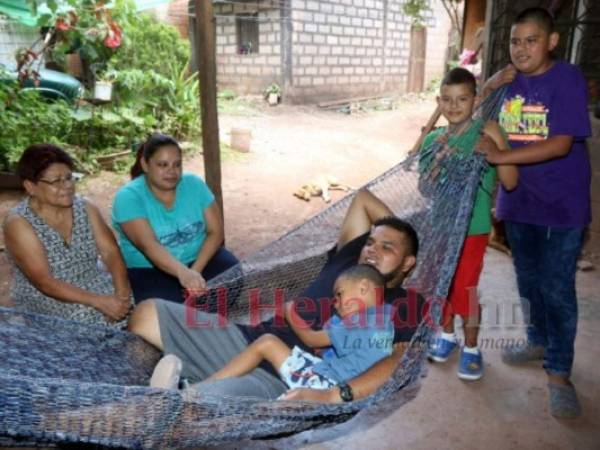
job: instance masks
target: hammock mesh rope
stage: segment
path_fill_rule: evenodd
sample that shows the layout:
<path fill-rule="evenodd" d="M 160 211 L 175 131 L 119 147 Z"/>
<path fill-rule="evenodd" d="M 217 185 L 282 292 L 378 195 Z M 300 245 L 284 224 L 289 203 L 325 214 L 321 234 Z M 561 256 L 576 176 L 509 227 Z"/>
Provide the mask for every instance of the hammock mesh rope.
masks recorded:
<path fill-rule="evenodd" d="M 160 355 L 156 349 L 129 333 L 103 327 L 94 327 L 55 318 L 0 309 L 0 445 L 45 445 L 55 443 L 88 443 L 127 448 L 181 448 L 288 434 L 345 421 L 357 413 L 382 402 L 391 407 L 399 407 L 410 398 L 402 389 L 416 382 L 422 372 L 426 345 L 437 325 L 467 229 L 480 176 L 487 165 L 480 155 L 442 159 L 443 174 L 434 179 L 420 174 L 417 157 L 411 157 L 367 184 L 367 188 L 387 204 L 397 216 L 410 222 L 417 230 L 420 239 L 419 262 L 404 285 L 415 289 L 430 301 L 430 318 L 419 325 L 406 352 L 389 380 L 372 395 L 362 400 L 341 404 L 271 401 L 248 398 L 202 395 L 192 390 L 168 391 L 147 387 L 149 378 Z M 227 304 L 228 318 L 243 322 L 249 321 L 249 299 L 259 295 L 261 305 L 273 304 L 277 292 L 283 292 L 287 300 L 292 299 L 316 277 L 326 260 L 326 252 L 334 245 L 352 196 L 348 196 L 330 207 L 210 282 L 211 292 L 202 304 L 212 310 Z M 495 117 L 503 92 L 496 92 L 483 103 L 472 126 L 480 127 L 484 120 Z M 435 153 L 442 147 L 438 141 L 424 151 Z M 262 307 L 263 319 L 273 314 L 272 308 Z M 227 288 L 227 298 L 223 298 L 217 287 Z"/>

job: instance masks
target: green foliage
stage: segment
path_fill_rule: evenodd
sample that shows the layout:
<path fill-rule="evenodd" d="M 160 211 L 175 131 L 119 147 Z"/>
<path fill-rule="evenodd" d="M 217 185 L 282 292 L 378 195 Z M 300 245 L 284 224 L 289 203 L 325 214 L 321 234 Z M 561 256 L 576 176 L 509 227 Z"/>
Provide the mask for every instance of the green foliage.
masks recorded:
<path fill-rule="evenodd" d="M 2 123 L 0 127 L 0 169 L 6 171 L 11 171 L 26 147 L 33 143 L 44 142 L 53 143 L 59 145 L 63 144 L 63 137 L 71 132 L 70 108 L 68 104 L 60 100 L 50 103 L 45 100 L 34 91 L 18 89 L 17 83 L 3 80 L 0 83 L 0 115 Z"/>
<path fill-rule="evenodd" d="M 113 98 L 110 104 L 99 106 L 85 104 L 74 109 L 62 102 L 49 103 L 32 92 L 21 91 L 16 82 L 4 82 L 0 73 L 0 115 L 2 123 L 0 130 L 0 167 L 11 169 L 25 148 L 33 143 L 51 142 L 69 149 L 76 157 L 81 171 L 96 171 L 99 167 L 95 160 L 96 156 L 118 152 L 132 147 L 133 143 L 141 141 L 154 130 L 169 134 L 180 140 L 195 139 L 200 133 L 199 83 L 196 74 L 189 74 L 189 44 L 181 38 L 174 27 L 156 22 L 152 17 L 131 15 L 132 0 L 116 0 L 109 17 L 118 21 L 123 30 L 123 38 L 117 51 L 112 51 L 111 59 L 101 58 L 106 64 L 92 67 L 101 70 L 94 78 L 113 81 Z M 103 0 L 64 0 L 75 10 L 77 19 L 68 23 L 68 28 L 62 22 L 58 43 L 52 48 L 56 54 L 65 53 L 75 46 L 93 64 L 98 54 L 87 53 L 84 42 L 87 31 L 94 28 L 93 24 L 82 24 L 87 12 L 77 10 L 78 6 Z M 65 22 L 73 18 L 55 5 L 49 5 L 52 13 L 45 18 L 51 26 L 59 19 Z M 129 161 L 114 164 L 118 170 Z M 79 37 L 68 37 L 71 32 Z M 37 4 L 39 0 L 30 0 Z"/>
<path fill-rule="evenodd" d="M 115 103 L 131 105 L 132 110 L 136 115 L 143 117 L 145 122 L 161 132 L 172 135 L 178 139 L 198 136 L 200 129 L 199 88 L 197 74 L 187 75 L 187 64 L 181 67 L 170 67 L 171 73 L 167 76 L 151 71 L 145 71 L 138 69 L 133 69 L 109 72 L 115 81 Z M 150 119 L 155 119 L 151 124 Z"/>
<path fill-rule="evenodd" d="M 282 89 L 277 83 L 273 83 L 267 87 L 263 92 L 265 99 L 269 97 L 270 94 L 275 94 L 279 97 L 280 97 L 282 93 Z"/>
<path fill-rule="evenodd" d="M 158 22 L 151 16 L 144 14 L 127 23 L 124 27 L 124 42 L 119 51 L 110 62 L 109 69 L 118 71 L 135 69 L 157 73 L 166 76 L 172 76 L 172 67 L 182 67 L 188 63 L 190 56 L 190 46 L 188 42 L 182 39 L 175 28 L 166 24 Z"/>
<path fill-rule="evenodd" d="M 424 13 L 430 10 L 429 1 L 427 0 L 406 0 L 402 7 L 403 13 L 410 17 L 412 22 L 412 25 L 418 27 L 423 27 L 425 23 Z"/>

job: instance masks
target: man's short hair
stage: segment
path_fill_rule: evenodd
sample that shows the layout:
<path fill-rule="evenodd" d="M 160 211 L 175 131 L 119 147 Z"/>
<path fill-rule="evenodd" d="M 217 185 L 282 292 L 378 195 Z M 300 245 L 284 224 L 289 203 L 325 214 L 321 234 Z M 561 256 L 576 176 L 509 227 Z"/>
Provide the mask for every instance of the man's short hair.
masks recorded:
<path fill-rule="evenodd" d="M 385 280 L 383 275 L 374 267 L 370 265 L 366 264 L 358 264 L 351 267 L 342 272 L 338 277 L 338 279 L 343 278 L 357 281 L 363 279 L 367 279 L 373 282 L 376 287 L 380 287 L 384 286 Z"/>
<path fill-rule="evenodd" d="M 374 227 L 383 226 L 388 226 L 404 234 L 408 243 L 408 251 L 410 255 L 417 256 L 419 248 L 419 241 L 417 233 L 413 227 L 409 223 L 394 216 L 389 216 L 376 220 L 373 224 Z"/>
<path fill-rule="evenodd" d="M 546 9 L 539 7 L 534 7 L 532 8 L 528 8 L 522 11 L 517 15 L 512 24 L 513 25 L 521 24 L 526 23 L 533 22 L 540 26 L 545 31 L 549 34 L 553 33 L 555 30 L 554 19 L 551 13 Z"/>
<path fill-rule="evenodd" d="M 462 68 L 458 67 L 449 71 L 444 77 L 441 82 L 441 86 L 448 86 L 453 85 L 466 84 L 472 90 L 473 94 L 476 94 L 477 85 L 476 80 L 473 74 L 469 70 Z"/>

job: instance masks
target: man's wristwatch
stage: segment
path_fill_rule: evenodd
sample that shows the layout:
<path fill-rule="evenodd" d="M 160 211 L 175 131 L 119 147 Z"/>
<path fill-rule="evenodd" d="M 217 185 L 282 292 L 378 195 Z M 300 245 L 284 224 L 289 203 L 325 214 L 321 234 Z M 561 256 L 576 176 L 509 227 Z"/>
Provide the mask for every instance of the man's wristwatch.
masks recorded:
<path fill-rule="evenodd" d="M 352 389 L 349 384 L 348 384 L 344 382 L 339 384 L 338 385 L 340 398 L 345 402 L 349 402 L 353 401 L 354 397 Z"/>

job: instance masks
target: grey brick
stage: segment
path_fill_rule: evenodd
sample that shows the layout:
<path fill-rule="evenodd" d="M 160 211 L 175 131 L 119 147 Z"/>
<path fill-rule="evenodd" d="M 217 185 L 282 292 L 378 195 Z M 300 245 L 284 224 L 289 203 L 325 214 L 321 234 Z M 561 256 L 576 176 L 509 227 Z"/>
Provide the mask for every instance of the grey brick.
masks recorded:
<path fill-rule="evenodd" d="M 313 43 L 318 44 L 325 44 L 326 40 L 326 38 L 324 35 L 320 34 L 316 34 L 314 35 L 313 36 Z"/>
<path fill-rule="evenodd" d="M 334 8 L 334 13 L 337 15 L 345 15 L 346 13 L 346 7 L 342 5 L 335 5 Z"/>
<path fill-rule="evenodd" d="M 343 27 L 335 25 L 331 26 L 331 32 L 332 34 L 341 35 L 343 32 Z"/>
<path fill-rule="evenodd" d="M 306 2 L 306 9 L 309 10 L 315 11 L 319 11 L 319 2 L 315 1 L 310 1 L 310 0 Z"/>
<path fill-rule="evenodd" d="M 331 3 L 325 2 L 321 2 L 321 6 L 320 11 L 326 14 L 328 14 L 332 13 L 334 9 L 334 5 Z"/>
<path fill-rule="evenodd" d="M 327 18 L 327 23 L 338 24 L 339 22 L 339 17 L 335 15 L 328 15 Z"/>
<path fill-rule="evenodd" d="M 328 34 L 332 33 L 331 32 L 331 26 L 329 25 L 319 25 L 318 27 L 319 33 Z"/>
<path fill-rule="evenodd" d="M 316 13 L 315 15 L 314 13 L 314 22 L 319 23 L 326 23 L 327 19 L 327 16 L 324 14 L 320 13 Z"/>
<path fill-rule="evenodd" d="M 310 55 L 314 55 L 317 54 L 318 50 L 318 47 L 314 45 L 305 45 L 307 46 L 303 46 L 304 50 L 304 54 Z"/>
<path fill-rule="evenodd" d="M 298 37 L 298 42 L 306 44 L 307 43 L 312 43 L 312 37 L 314 37 L 310 34 L 305 33 L 301 33 Z"/>
<path fill-rule="evenodd" d="M 312 33 L 317 32 L 317 25 L 313 23 L 308 23 L 304 25 L 304 31 Z M 298 25 L 294 25 L 295 27 Z"/>

